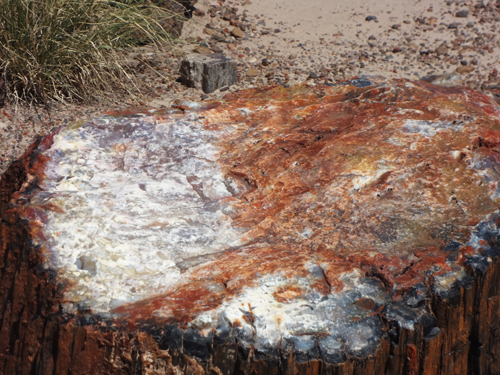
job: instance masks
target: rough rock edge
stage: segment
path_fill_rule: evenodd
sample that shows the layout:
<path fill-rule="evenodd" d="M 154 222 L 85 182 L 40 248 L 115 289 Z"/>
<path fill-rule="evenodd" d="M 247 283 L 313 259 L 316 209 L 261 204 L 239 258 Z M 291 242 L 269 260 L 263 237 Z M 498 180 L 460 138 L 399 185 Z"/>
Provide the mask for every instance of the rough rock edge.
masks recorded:
<path fill-rule="evenodd" d="M 319 353 L 296 353 L 293 347 L 283 344 L 278 353 L 257 353 L 252 348 L 246 350 L 231 336 L 224 338 L 213 337 L 212 342 L 184 342 L 185 330 L 175 327 L 143 327 L 139 330 L 133 327 L 121 326 L 103 317 L 87 315 L 67 316 L 62 313 L 60 285 L 56 285 L 53 271 L 42 268 L 42 254 L 31 244 L 28 227 L 9 206 L 10 197 L 27 181 L 27 173 L 35 161 L 40 143 L 50 141 L 46 138 L 37 141 L 20 160 L 14 163 L 0 179 L 0 322 L 0 369 L 3 374 L 207 374 L 317 374 L 488 374 L 500 372 L 500 364 L 496 357 L 500 351 L 500 248 L 497 244 L 498 230 L 487 224 L 479 225 L 477 234 L 490 245 L 484 256 L 473 256 L 463 264 L 468 274 L 456 280 L 448 290 L 438 290 L 433 282 L 421 287 L 425 297 L 423 305 L 411 308 L 404 300 L 385 307 L 379 315 L 387 329 L 376 354 L 363 358 L 348 357 L 344 363 L 332 364 L 322 360 Z M 202 360 L 193 355 L 201 343 L 210 356 Z"/>

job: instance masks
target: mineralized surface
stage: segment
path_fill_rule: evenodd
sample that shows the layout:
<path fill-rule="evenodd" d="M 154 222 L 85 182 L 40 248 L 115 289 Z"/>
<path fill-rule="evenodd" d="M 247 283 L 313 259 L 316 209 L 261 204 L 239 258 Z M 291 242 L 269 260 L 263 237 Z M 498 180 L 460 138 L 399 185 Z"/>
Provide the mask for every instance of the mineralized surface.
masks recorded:
<path fill-rule="evenodd" d="M 0 334 L 0 370 L 33 373 L 91 373 L 96 367 L 103 373 L 166 372 L 237 374 L 319 373 L 344 374 L 482 374 L 499 372 L 500 328 L 500 235 L 500 107 L 487 96 L 462 87 L 442 88 L 425 82 L 371 78 L 355 78 L 340 85 L 249 90 L 230 95 L 221 103 L 185 103 L 173 109 L 112 113 L 57 129 L 35 144 L 0 180 L 2 228 L 3 322 Z M 41 371 L 49 360 L 53 369 Z"/>

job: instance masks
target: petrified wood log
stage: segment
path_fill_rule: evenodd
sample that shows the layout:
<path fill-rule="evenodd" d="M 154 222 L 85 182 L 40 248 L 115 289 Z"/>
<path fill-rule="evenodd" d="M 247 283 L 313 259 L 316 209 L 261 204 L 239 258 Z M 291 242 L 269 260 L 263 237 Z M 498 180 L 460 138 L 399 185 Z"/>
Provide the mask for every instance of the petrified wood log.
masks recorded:
<path fill-rule="evenodd" d="M 206 55 L 190 54 L 182 60 L 180 69 L 181 79 L 182 83 L 190 87 L 194 87 L 202 90 L 206 93 L 211 93 L 220 88 L 233 85 L 237 82 L 237 63 L 222 54 L 210 54 Z"/>
<path fill-rule="evenodd" d="M 191 102 L 170 111 L 112 114 L 57 129 L 33 145 L 3 176 L 0 182 L 0 270 L 0 372 L 7 374 L 366 374 L 500 374 L 500 293 L 500 214 L 500 111 L 493 99 L 467 88 L 444 88 L 421 82 L 356 79 L 337 86 L 278 88 L 245 91 L 228 97 L 224 102 L 199 105 Z"/>

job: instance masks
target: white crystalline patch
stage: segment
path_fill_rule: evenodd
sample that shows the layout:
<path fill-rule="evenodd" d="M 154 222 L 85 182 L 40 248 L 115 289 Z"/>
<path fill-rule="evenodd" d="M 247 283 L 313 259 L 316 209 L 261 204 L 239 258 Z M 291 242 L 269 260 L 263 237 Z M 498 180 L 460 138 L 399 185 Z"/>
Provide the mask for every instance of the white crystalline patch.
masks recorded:
<path fill-rule="evenodd" d="M 169 290 L 180 278 L 180 269 L 176 264 L 190 258 L 200 257 L 240 245 L 241 234 L 232 229 L 230 219 L 221 211 L 225 209 L 222 200 L 231 196 L 217 162 L 218 149 L 213 145 L 220 134 L 205 130 L 197 121 L 173 121 L 155 124 L 151 118 L 115 120 L 103 119 L 96 125 L 88 124 L 74 130 L 65 130 L 56 137 L 53 146 L 45 153 L 51 158 L 46 167 L 46 177 L 41 187 L 44 191 L 32 200 L 32 205 L 54 203 L 61 207 L 61 212 L 50 212 L 44 232 L 51 257 L 49 262 L 58 269 L 60 276 L 72 284 L 65 296 L 70 301 L 86 305 L 96 312 L 106 312 L 126 302 L 131 302 Z"/>
<path fill-rule="evenodd" d="M 458 123 L 454 124 L 451 122 L 441 121 L 433 122 L 422 120 L 406 120 L 403 127 L 403 131 L 409 133 L 418 133 L 426 137 L 432 137 L 438 132 L 445 129 L 458 130 L 462 130 L 463 126 L 462 123 Z"/>
<path fill-rule="evenodd" d="M 279 346 L 282 339 L 320 335 L 331 336 L 327 344 L 330 349 L 343 349 L 342 342 L 348 342 L 351 350 L 360 351 L 374 343 L 369 341 L 376 336 L 373 331 L 378 326 L 365 317 L 363 311 L 356 312 L 356 307 L 352 304 L 361 297 L 368 297 L 380 305 L 387 303 L 377 286 L 367 284 L 361 280 L 361 272 L 354 272 L 343 275 L 346 286 L 352 293 L 333 293 L 324 295 L 311 288 L 314 278 L 296 278 L 291 280 L 279 275 L 267 275 L 262 277 L 256 286 L 246 288 L 237 296 L 211 311 L 200 314 L 189 325 L 206 333 L 216 328 L 221 321 L 227 321 L 231 327 L 237 327 L 237 334 L 243 345 L 251 342 L 257 350 L 263 351 Z M 286 291 L 289 285 L 303 289 L 303 294 L 285 301 L 276 299 L 275 292 Z M 319 267 L 312 265 L 310 275 L 322 273 Z"/>

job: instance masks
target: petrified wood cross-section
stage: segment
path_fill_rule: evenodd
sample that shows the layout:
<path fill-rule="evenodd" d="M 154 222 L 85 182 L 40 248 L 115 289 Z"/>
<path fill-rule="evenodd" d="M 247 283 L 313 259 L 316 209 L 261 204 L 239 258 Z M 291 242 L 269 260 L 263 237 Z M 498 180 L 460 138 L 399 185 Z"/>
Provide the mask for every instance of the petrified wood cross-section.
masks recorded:
<path fill-rule="evenodd" d="M 5 374 L 211 373 L 218 374 L 487 374 L 500 372 L 500 296 L 500 212 L 500 109 L 489 97 L 465 88 L 443 88 L 420 82 L 355 79 L 340 85 L 249 90 L 228 96 L 222 103 L 201 104 L 189 103 L 171 110 L 113 114 L 59 128 L 35 144 L 1 177 L 1 200 L 0 371 Z"/>

